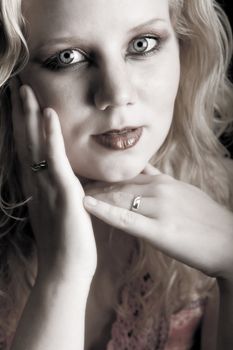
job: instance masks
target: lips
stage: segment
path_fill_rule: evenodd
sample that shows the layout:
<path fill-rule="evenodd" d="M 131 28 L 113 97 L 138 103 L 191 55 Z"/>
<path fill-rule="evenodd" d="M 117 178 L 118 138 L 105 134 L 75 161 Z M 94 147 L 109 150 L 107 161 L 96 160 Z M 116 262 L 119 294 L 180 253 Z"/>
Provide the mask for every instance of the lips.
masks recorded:
<path fill-rule="evenodd" d="M 125 127 L 127 128 L 119 129 L 115 129 L 108 131 L 102 134 L 105 134 L 103 135 L 110 134 L 119 134 L 117 135 L 128 133 L 126 132 L 130 132 L 135 130 L 138 128 L 129 127 Z"/>
<path fill-rule="evenodd" d="M 135 146 L 141 138 L 143 130 L 143 127 L 127 127 L 119 130 L 117 129 L 110 130 L 102 134 L 94 135 L 93 136 L 94 139 L 97 143 L 105 148 L 115 150 L 123 150 L 131 148 Z"/>

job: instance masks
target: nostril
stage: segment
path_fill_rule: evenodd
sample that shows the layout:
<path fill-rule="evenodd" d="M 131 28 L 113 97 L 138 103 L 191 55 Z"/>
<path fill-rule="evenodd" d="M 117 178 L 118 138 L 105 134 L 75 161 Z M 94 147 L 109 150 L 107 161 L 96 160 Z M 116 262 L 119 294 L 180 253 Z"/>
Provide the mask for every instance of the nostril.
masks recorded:
<path fill-rule="evenodd" d="M 120 107 L 128 105 L 134 104 L 136 100 L 136 90 L 133 81 L 132 77 L 129 73 L 125 64 L 125 62 L 120 66 L 118 61 L 117 64 L 106 65 L 98 70 L 98 75 L 95 76 L 95 89 L 94 100 L 96 107 L 100 110 L 104 110 L 108 108 Z"/>
<path fill-rule="evenodd" d="M 117 86 L 113 82 L 112 86 L 105 87 L 103 86 L 95 93 L 95 97 L 94 98 L 96 106 L 98 109 L 103 110 L 107 109 L 109 107 L 120 107 L 128 105 L 131 105 L 135 103 L 135 97 L 133 93 L 133 88 L 130 86 L 122 86 L 124 85 Z"/>

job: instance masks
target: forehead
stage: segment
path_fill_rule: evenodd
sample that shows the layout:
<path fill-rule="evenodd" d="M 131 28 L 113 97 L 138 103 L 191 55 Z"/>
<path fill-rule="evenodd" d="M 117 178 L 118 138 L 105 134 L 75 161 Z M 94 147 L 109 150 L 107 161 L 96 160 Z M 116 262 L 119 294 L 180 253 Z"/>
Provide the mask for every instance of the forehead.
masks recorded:
<path fill-rule="evenodd" d="M 153 18 L 160 18 L 169 21 L 169 0 L 80 0 L 23 0 L 23 13 L 26 19 L 28 25 L 29 41 L 39 40 L 55 34 L 56 36 L 63 35 L 73 35 L 77 34 L 93 37 L 96 33 L 107 32 L 114 30 L 129 30 L 134 27 Z"/>

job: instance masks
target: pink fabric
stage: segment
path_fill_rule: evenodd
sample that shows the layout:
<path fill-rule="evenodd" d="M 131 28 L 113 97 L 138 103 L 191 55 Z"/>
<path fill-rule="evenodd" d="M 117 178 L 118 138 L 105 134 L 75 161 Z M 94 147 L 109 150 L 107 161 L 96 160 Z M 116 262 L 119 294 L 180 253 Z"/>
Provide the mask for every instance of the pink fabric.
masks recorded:
<path fill-rule="evenodd" d="M 106 350 L 190 350 L 193 343 L 193 336 L 201 320 L 203 314 L 205 302 L 202 300 L 193 301 L 189 306 L 172 316 L 168 325 L 162 317 L 158 323 L 157 321 L 158 326 L 156 327 L 155 322 L 152 318 L 147 320 L 147 325 L 143 329 L 142 324 L 142 318 L 140 317 L 141 307 L 137 302 L 135 295 L 138 293 L 145 294 L 152 282 L 149 273 L 146 273 L 135 283 L 123 289 L 122 296 L 122 303 L 126 302 L 129 307 L 131 316 L 126 321 L 118 314 L 116 320 L 113 324 L 111 332 L 111 338 L 107 345 Z M 148 303 L 149 296 L 147 300 Z"/>
<path fill-rule="evenodd" d="M 145 273 L 136 281 L 123 289 L 121 296 L 121 303 L 127 303 L 130 311 L 130 316 L 126 321 L 118 314 L 115 321 L 112 326 L 111 331 L 111 338 L 107 345 L 106 350 L 190 350 L 193 343 L 193 336 L 198 326 L 203 314 L 205 303 L 203 300 L 194 300 L 189 306 L 172 316 L 168 325 L 162 317 L 157 323 L 157 327 L 153 318 L 148 318 L 146 327 L 142 328 L 142 322 L 141 313 L 142 307 L 137 301 L 136 297 L 137 293 L 145 294 L 153 282 L 149 273 Z M 12 341 L 12 336 L 7 337 L 7 340 L 1 332 L 1 326 L 0 329 L 0 350 L 8 350 Z M 145 301 L 146 302 L 150 301 L 148 296 Z"/>

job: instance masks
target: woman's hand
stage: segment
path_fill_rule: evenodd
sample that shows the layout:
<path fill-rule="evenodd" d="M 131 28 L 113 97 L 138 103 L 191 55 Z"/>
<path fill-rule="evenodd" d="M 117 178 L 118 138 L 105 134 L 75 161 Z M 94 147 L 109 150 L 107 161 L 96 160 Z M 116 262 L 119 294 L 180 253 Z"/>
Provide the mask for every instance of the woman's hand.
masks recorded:
<path fill-rule="evenodd" d="M 198 188 L 174 179 L 170 176 L 161 173 L 156 169 L 148 164 L 143 173 L 131 180 L 109 186 L 109 184 L 99 182 L 85 187 L 86 196 L 84 200 L 84 205 L 89 212 L 109 224 L 133 235 L 144 238 L 166 254 L 182 262 L 200 270 L 210 276 L 226 278 L 233 278 L 233 214 L 218 204 Z M 130 210 L 133 199 L 138 195 L 142 196 L 140 206 L 137 212 Z"/>
<path fill-rule="evenodd" d="M 28 86 L 20 87 L 16 79 L 11 84 L 12 104 L 12 115 L 15 144 L 20 166 L 19 170 L 25 198 L 30 198 L 28 202 L 30 221 L 36 240 L 38 252 L 39 269 L 46 273 L 55 272 L 63 274 L 68 271 L 72 274 L 81 274 L 84 278 L 91 279 L 95 272 L 97 261 L 96 248 L 90 216 L 83 206 L 84 190 L 72 170 L 66 154 L 58 116 L 52 108 L 46 108 L 42 113 L 32 89 Z M 47 160 L 48 168 L 34 173 L 31 168 L 32 164 L 36 163 Z M 19 96 L 20 90 L 21 100 Z"/>

